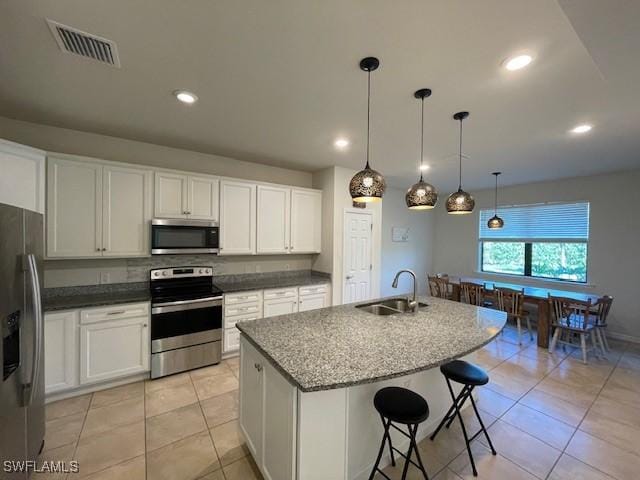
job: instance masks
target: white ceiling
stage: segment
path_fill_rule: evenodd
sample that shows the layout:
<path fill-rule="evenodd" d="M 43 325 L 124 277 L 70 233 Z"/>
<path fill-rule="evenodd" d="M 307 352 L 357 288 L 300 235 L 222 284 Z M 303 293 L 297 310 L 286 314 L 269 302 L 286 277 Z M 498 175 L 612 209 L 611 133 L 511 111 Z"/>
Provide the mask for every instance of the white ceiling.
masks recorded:
<path fill-rule="evenodd" d="M 406 186 L 416 180 L 419 145 L 419 102 L 412 97 L 416 88 L 431 87 L 434 95 L 426 101 L 426 160 L 432 167 L 427 176 L 443 194 L 457 186 L 457 124 L 450 116 L 459 109 L 472 112 L 465 124 L 465 186 L 470 190 L 493 186 L 492 171 L 503 170 L 502 184 L 515 184 L 640 167 L 640 124 L 640 28 L 640 2 L 629 0 L 440 0 L 231 0 L 147 1 L 109 0 L 3 0 L 0 7 L 0 114 L 14 118 L 207 152 L 263 163 L 312 171 L 334 164 L 359 169 L 364 162 L 366 111 L 366 75 L 357 66 L 362 56 L 379 56 L 382 67 L 372 75 L 372 165 L 397 186 Z M 119 46 L 121 70 L 59 51 L 45 22 L 45 17 L 112 40 Z M 505 57 L 524 51 L 533 53 L 536 61 L 524 70 L 509 73 L 500 66 Z M 201 100 L 191 107 L 178 103 L 170 92 L 179 88 L 195 91 Z M 566 132 L 583 121 L 594 124 L 593 132 L 579 137 Z M 340 135 L 353 141 L 347 152 L 337 152 L 331 143 Z"/>

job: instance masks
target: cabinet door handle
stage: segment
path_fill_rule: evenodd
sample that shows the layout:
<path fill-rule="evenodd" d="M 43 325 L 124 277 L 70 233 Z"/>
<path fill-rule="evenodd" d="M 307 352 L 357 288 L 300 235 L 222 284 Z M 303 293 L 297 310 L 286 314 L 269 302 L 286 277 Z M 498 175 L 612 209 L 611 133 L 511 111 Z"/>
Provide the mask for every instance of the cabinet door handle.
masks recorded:
<path fill-rule="evenodd" d="M 102 251 L 107 251 L 107 248 L 102 248 Z"/>
<path fill-rule="evenodd" d="M 144 326 L 142 327 L 147 328 L 148 324 L 147 325 L 146 323 L 142 325 Z"/>
<path fill-rule="evenodd" d="M 254 367 L 258 372 L 261 372 L 263 368 L 261 364 L 257 363 L 256 364 L 255 362 Z"/>

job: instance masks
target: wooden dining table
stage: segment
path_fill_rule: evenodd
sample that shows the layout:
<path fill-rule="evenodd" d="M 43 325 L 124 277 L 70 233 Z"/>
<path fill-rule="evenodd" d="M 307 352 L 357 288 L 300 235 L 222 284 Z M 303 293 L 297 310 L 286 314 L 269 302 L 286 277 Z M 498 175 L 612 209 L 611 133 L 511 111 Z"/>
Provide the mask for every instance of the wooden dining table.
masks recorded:
<path fill-rule="evenodd" d="M 581 301 L 590 301 L 595 305 L 602 295 L 530 286 L 512 283 L 488 281 L 485 279 L 470 277 L 455 277 L 449 276 L 449 282 L 452 286 L 452 299 L 460 302 L 460 282 L 469 282 L 484 285 L 489 296 L 492 296 L 492 291 L 494 287 L 501 287 L 520 290 L 524 290 L 524 302 L 530 304 L 536 305 L 538 310 L 537 325 L 537 346 L 544 348 L 548 348 L 549 344 L 550 328 L 550 315 L 548 299 L 549 295 L 553 296 L 569 298 Z"/>

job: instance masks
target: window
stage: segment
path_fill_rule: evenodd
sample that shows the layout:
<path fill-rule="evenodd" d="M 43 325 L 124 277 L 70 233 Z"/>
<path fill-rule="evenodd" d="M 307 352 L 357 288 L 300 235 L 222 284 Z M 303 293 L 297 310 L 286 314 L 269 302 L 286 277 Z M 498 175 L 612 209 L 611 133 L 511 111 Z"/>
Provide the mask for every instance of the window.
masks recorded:
<path fill-rule="evenodd" d="M 502 229 L 492 230 L 487 227 L 487 220 L 495 214 L 493 210 L 481 210 L 479 230 L 480 250 L 480 267 L 483 272 L 499 273 L 553 279 L 583 283 L 587 281 L 587 265 L 589 218 L 589 203 L 573 203 L 571 204 L 544 204 L 498 208 L 498 214 L 506 223 Z"/>

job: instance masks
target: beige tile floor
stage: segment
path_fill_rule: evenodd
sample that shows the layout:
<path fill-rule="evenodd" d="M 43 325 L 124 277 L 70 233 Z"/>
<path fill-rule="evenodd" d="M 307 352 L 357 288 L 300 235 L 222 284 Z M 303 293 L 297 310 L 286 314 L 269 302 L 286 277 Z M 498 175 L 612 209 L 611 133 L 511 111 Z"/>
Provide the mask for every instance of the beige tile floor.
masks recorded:
<path fill-rule="evenodd" d="M 514 330 L 508 327 L 505 334 L 473 355 L 475 362 L 490 372 L 491 382 L 479 390 L 478 405 L 499 455 L 492 456 L 483 437 L 472 442 L 480 479 L 623 480 L 640 479 L 640 347 L 613 342 L 614 350 L 604 359 L 592 359 L 589 365 L 581 364 L 578 353 L 569 350 L 551 355 L 530 342 L 518 347 Z M 32 478 L 107 480 L 253 480 L 262 478 L 247 451 L 238 428 L 238 358 L 214 366 L 153 381 L 135 383 L 47 405 L 47 436 L 43 459 L 79 461 L 80 474 L 37 475 Z M 421 454 L 431 478 L 437 480 L 456 480 L 473 477 L 459 425 L 455 422 L 450 430 L 443 430 L 434 443 L 427 439 L 420 443 Z M 476 431 L 477 423 L 468 409 L 464 414 L 470 430 Z M 400 478 L 400 469 L 386 468 L 392 478 Z M 422 478 L 412 468 L 409 479 Z"/>

